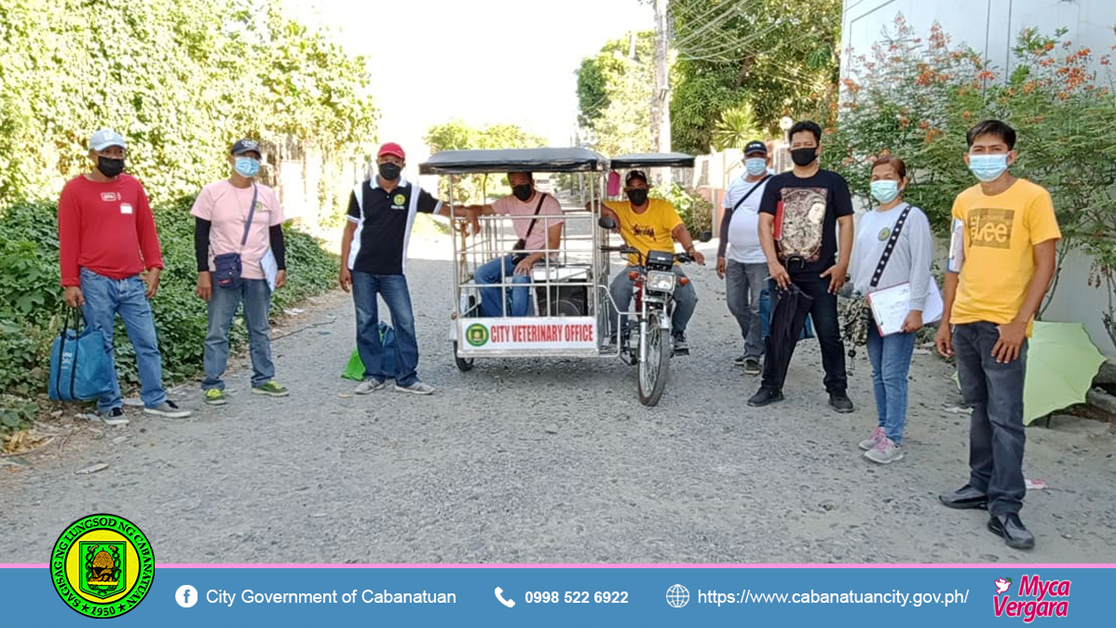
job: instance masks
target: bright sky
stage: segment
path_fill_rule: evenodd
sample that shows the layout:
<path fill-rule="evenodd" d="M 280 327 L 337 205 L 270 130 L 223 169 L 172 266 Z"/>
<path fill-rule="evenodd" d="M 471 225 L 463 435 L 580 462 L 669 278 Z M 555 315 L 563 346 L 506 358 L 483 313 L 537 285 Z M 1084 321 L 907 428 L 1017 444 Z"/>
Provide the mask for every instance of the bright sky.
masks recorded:
<path fill-rule="evenodd" d="M 398 141 L 408 152 L 408 162 L 414 164 L 427 156 L 421 138 L 429 127 L 457 117 L 471 124 L 514 123 L 558 146 L 569 146 L 577 111 L 575 71 L 583 57 L 595 54 L 606 41 L 623 36 L 626 31 L 654 28 L 651 5 L 633 0 L 474 0 L 470 3 L 457 0 L 283 0 L 301 22 L 333 33 L 351 53 L 365 55 L 370 59 L 372 93 L 380 114 L 379 141 Z"/>

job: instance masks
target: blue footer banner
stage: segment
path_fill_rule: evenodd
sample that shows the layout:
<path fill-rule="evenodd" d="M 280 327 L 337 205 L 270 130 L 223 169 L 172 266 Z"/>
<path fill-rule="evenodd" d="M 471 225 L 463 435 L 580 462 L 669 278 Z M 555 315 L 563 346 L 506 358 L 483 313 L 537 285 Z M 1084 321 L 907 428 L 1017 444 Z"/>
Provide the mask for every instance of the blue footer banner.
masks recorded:
<path fill-rule="evenodd" d="M 136 551 L 110 540 L 84 541 L 70 564 L 60 560 L 48 565 L 0 565 L 0 626 L 147 626 L 205 628 L 252 626 L 554 626 L 837 626 L 896 625 L 904 628 L 1033 625 L 1056 627 L 1114 625 L 1108 598 L 1116 588 L 1116 569 L 1111 565 L 834 566 L 658 565 L 473 565 L 467 566 L 325 565 L 153 565 L 145 571 L 142 546 Z"/>

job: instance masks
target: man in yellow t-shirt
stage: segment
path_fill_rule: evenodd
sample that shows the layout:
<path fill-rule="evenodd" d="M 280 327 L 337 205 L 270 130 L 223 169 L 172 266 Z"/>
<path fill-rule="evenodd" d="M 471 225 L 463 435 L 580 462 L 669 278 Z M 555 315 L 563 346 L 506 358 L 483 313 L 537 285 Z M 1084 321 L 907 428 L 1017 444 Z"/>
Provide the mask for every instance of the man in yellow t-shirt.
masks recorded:
<path fill-rule="evenodd" d="M 1011 548 L 1031 549 L 1035 539 L 1018 518 L 1026 488 L 1021 466 L 1024 453 L 1023 396 L 1027 343 L 1034 317 L 1048 289 L 1055 272 L 1056 243 L 1061 237 L 1049 192 L 1037 184 L 1012 176 L 1007 169 L 1016 160 L 1014 129 L 999 120 L 985 120 L 968 130 L 969 151 L 964 158 L 980 183 L 959 194 L 952 208 L 955 240 L 945 283 L 945 313 L 935 342 L 943 356 L 955 356 L 964 400 L 972 409 L 970 440 L 970 481 L 962 488 L 939 497 L 946 506 L 962 509 L 987 507 L 990 512 L 989 530 L 1002 537 Z"/>
<path fill-rule="evenodd" d="M 651 199 L 647 196 L 650 188 L 645 173 L 632 169 L 625 178 L 625 192 L 629 201 L 605 201 L 602 205 L 602 215 L 613 217 L 625 242 L 640 251 L 645 259 L 650 250 L 673 252 L 675 239 L 682 245 L 684 250 L 700 264 L 706 263 L 703 254 L 696 250 L 691 235 L 671 203 L 663 199 Z M 685 333 L 686 326 L 694 311 L 698 300 L 694 287 L 691 283 L 682 284 L 679 280 L 674 291 L 675 307 L 672 323 L 672 334 L 676 352 L 688 349 Z M 634 283 L 629 277 L 629 271 L 640 264 L 639 257 L 629 256 L 628 267 L 621 269 L 610 284 L 610 292 L 615 305 L 627 311 L 632 301 Z M 615 308 L 610 307 L 610 327 L 618 319 Z M 673 271 L 680 279 L 686 276 L 676 263 Z M 616 340 L 616 329 L 609 329 L 612 340 Z"/>

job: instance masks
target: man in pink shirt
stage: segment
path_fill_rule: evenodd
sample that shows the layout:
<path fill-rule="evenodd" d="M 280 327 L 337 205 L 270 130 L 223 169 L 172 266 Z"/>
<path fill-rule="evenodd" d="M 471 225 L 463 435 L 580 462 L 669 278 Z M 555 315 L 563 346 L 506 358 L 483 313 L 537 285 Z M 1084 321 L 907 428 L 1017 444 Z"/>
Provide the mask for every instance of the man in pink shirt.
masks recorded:
<path fill-rule="evenodd" d="M 508 215 L 521 218 L 512 221 L 519 240 L 516 247 L 524 252 L 497 257 L 476 269 L 475 278 L 477 284 L 489 286 L 480 289 L 482 315 L 488 317 L 513 316 L 528 316 L 531 310 L 530 288 L 531 268 L 544 259 L 548 251 L 556 251 L 560 247 L 564 220 L 560 204 L 555 197 L 535 190 L 532 172 L 515 172 L 507 174 L 514 195 L 502 198 L 490 205 L 469 208 L 473 213 Z M 502 295 L 501 284 L 510 284 L 510 305 Z"/>
<path fill-rule="evenodd" d="M 150 302 L 157 292 L 163 265 L 153 214 L 143 187 L 138 179 L 124 172 L 126 151 L 124 137 L 111 130 L 103 129 L 91 135 L 89 155 L 93 169 L 71 180 L 64 186 L 58 206 L 58 223 L 61 275 L 65 303 L 72 307 L 82 307 L 86 324 L 103 332 L 107 351 L 113 357 L 113 337 L 116 315 L 120 314 L 135 352 L 145 413 L 170 418 L 185 418 L 191 414 L 168 399 L 162 383 L 161 360 Z M 112 391 L 98 398 L 98 408 L 105 422 L 111 425 L 126 424 L 122 395 L 114 374 Z"/>
<path fill-rule="evenodd" d="M 208 302 L 208 328 L 204 354 L 204 380 L 205 402 L 210 405 L 225 405 L 227 401 L 223 378 L 229 355 L 229 330 L 238 307 L 243 303 L 253 369 L 251 393 L 281 398 L 289 394 L 288 389 L 274 381 L 274 367 L 270 353 L 269 316 L 272 290 L 285 286 L 285 248 L 282 227 L 285 217 L 279 200 L 271 188 L 256 181 L 261 159 L 261 149 L 255 141 L 243 138 L 233 146 L 229 160 L 232 172 L 229 178 L 207 185 L 198 196 L 191 211 L 196 220 L 195 243 L 198 274 L 196 294 Z M 213 282 L 214 257 L 239 252 L 242 267 L 239 284 L 223 287 Z"/>

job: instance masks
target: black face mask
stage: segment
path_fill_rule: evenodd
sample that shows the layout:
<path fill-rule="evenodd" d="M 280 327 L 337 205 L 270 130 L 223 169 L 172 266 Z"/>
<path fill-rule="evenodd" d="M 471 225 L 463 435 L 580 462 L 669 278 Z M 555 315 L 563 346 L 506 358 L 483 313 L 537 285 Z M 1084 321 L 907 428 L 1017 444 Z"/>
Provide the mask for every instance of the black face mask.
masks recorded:
<path fill-rule="evenodd" d="M 98 156 L 97 169 L 101 171 L 106 177 L 112 178 L 117 176 L 123 172 L 124 168 L 124 158 L 117 159 L 102 156 Z"/>
<path fill-rule="evenodd" d="M 533 195 L 533 189 L 531 185 L 527 184 L 513 186 L 512 189 L 514 196 L 521 201 L 525 202 Z"/>
<path fill-rule="evenodd" d="M 790 151 L 792 160 L 797 166 L 804 167 L 814 162 L 817 157 L 817 148 L 814 147 L 794 149 Z"/>
<path fill-rule="evenodd" d="M 634 189 L 627 192 L 627 195 L 631 203 L 635 206 L 642 206 L 648 201 L 648 190 L 644 189 Z"/>
<path fill-rule="evenodd" d="M 379 164 L 378 168 L 379 176 L 385 180 L 392 181 L 397 180 L 400 176 L 402 169 L 400 166 L 393 163 L 388 162 L 386 163 Z"/>

